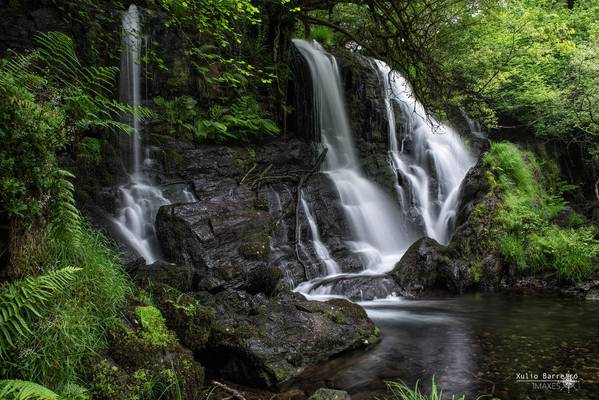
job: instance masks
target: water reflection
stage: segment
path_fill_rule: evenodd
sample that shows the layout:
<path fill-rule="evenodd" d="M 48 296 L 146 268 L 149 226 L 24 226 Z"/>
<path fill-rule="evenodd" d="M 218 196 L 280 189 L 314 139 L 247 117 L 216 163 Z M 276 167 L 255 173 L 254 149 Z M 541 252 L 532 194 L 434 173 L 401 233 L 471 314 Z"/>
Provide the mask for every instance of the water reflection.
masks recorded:
<path fill-rule="evenodd" d="M 424 387 L 429 387 L 433 374 L 437 383 L 448 393 L 464 394 L 473 399 L 482 394 L 493 394 L 505 399 L 599 399 L 599 304 L 559 298 L 540 298 L 502 295 L 470 295 L 451 299 L 414 301 L 399 299 L 373 301 L 362 304 L 381 331 L 381 343 L 367 352 L 354 352 L 335 359 L 306 372 L 306 379 L 299 385 L 308 390 L 323 386 L 338 388 L 349 391 L 354 400 L 370 398 L 384 394 L 384 380 L 400 380 L 412 385 L 420 378 Z M 576 372 L 583 381 L 573 393 L 533 389 L 531 383 L 516 383 L 516 373 L 563 373 Z"/>

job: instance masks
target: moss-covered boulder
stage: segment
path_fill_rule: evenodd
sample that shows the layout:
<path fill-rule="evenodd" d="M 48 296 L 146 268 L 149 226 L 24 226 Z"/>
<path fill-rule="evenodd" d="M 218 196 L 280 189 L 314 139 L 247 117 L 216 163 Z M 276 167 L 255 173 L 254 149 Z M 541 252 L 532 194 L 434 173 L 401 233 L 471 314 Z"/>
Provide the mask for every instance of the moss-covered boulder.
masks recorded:
<path fill-rule="evenodd" d="M 182 344 L 196 353 L 204 350 L 210 336 L 215 320 L 215 311 L 213 308 L 204 306 L 191 296 L 166 285 L 157 284 L 151 286 L 151 291 L 157 306 L 166 318 L 166 325 L 175 332 Z"/>
<path fill-rule="evenodd" d="M 126 320 L 119 321 L 109 330 L 109 347 L 105 356 L 96 358 L 89 368 L 89 379 L 94 399 L 111 399 L 134 400 L 154 398 L 179 399 L 178 392 L 186 399 L 192 399 L 203 384 L 204 376 L 203 367 L 195 361 L 191 352 L 179 344 L 174 332 L 166 327 L 164 318 L 159 310 L 153 306 L 140 305 L 130 308 Z"/>
<path fill-rule="evenodd" d="M 217 319 L 208 344 L 202 355 L 202 361 L 208 366 L 234 382 L 261 387 L 277 387 L 296 378 L 305 368 L 347 350 L 366 347 L 378 341 L 378 331 L 360 306 L 345 300 L 337 299 L 326 302 L 307 301 L 302 295 L 286 291 L 279 292 L 275 297 L 268 298 L 262 294 L 252 295 L 243 292 L 225 291 L 215 295 L 203 294 L 203 301 L 210 302 L 217 310 Z"/>

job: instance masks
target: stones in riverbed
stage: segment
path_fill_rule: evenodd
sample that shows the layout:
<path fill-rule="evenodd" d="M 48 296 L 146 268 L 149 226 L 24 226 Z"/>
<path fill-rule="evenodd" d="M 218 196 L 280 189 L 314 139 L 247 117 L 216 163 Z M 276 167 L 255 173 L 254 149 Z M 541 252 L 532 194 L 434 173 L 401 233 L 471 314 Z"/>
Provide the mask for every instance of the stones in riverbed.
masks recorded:
<path fill-rule="evenodd" d="M 308 400 L 350 400 L 349 394 L 345 391 L 331 389 L 325 388 L 320 388 L 309 397 Z"/>

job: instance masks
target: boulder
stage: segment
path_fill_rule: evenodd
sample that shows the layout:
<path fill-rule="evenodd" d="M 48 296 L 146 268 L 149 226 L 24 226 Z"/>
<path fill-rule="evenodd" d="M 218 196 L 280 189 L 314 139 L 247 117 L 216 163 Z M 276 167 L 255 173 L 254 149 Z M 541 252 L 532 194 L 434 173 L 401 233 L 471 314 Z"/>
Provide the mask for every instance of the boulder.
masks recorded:
<path fill-rule="evenodd" d="M 240 287 L 244 284 L 246 276 L 251 270 L 265 263 L 269 259 L 272 218 L 267 212 L 255 208 L 255 194 L 246 187 L 242 185 L 233 187 L 228 193 L 195 203 L 179 204 L 164 206 L 159 210 L 156 221 L 157 234 L 165 255 L 176 263 L 192 265 L 198 272 L 200 279 L 199 284 L 202 289 L 211 290 L 221 287 Z"/>
<path fill-rule="evenodd" d="M 473 276 L 467 264 L 453 258 L 448 249 L 431 238 L 423 237 L 410 246 L 402 258 L 395 266 L 390 275 L 401 288 L 405 295 L 416 297 L 437 292 L 460 293 L 473 285 Z"/>
<path fill-rule="evenodd" d="M 278 386 L 295 378 L 308 366 L 313 365 L 343 351 L 364 347 L 376 342 L 378 338 L 378 331 L 360 306 L 345 300 L 337 299 L 324 302 L 307 301 L 302 295 L 286 291 L 270 299 L 261 294 L 253 296 L 246 293 L 226 290 L 215 295 L 202 293 L 202 302 L 210 302 L 217 311 L 217 320 L 206 351 L 202 353 L 202 360 L 211 368 L 230 380 L 251 386 L 268 387 Z"/>
<path fill-rule="evenodd" d="M 126 319 L 117 322 L 109 331 L 109 346 L 106 355 L 96 357 L 87 369 L 93 397 L 100 400 L 124 399 L 129 400 L 145 398 L 184 399 L 194 399 L 204 380 L 204 369 L 193 357 L 192 353 L 180 345 L 174 333 L 166 328 L 164 319 L 159 310 L 151 306 L 138 305 L 130 307 Z"/>
<path fill-rule="evenodd" d="M 214 327 L 215 313 L 215 309 L 203 305 L 191 296 L 176 289 L 162 284 L 154 284 L 150 288 L 155 304 L 166 318 L 166 324 L 168 328 L 176 332 L 178 338 L 182 344 L 196 353 L 204 350 Z"/>
<path fill-rule="evenodd" d="M 139 286 L 145 288 L 153 284 L 158 284 L 167 285 L 183 292 L 196 291 L 198 288 L 199 277 L 196 270 L 191 265 L 183 265 L 173 264 L 163 261 L 158 261 L 149 265 L 145 264 L 145 260 L 142 258 L 136 263 L 132 263 L 128 265 L 128 271 L 133 277 L 134 282 Z"/>

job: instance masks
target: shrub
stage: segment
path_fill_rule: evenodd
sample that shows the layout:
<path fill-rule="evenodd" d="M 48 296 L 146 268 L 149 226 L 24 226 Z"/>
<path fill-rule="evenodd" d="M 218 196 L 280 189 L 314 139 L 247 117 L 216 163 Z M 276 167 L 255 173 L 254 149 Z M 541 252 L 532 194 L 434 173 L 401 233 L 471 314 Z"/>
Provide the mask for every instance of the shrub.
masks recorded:
<path fill-rule="evenodd" d="M 592 227 L 572 228 L 564 229 L 553 226 L 549 226 L 541 232 L 532 234 L 528 237 L 529 243 L 526 254 L 529 267 L 540 270 L 552 265 L 560 274 L 573 280 L 581 280 L 587 278 L 597 271 L 597 259 L 599 255 L 599 241 L 594 239 L 596 232 Z"/>
<path fill-rule="evenodd" d="M 229 106 L 214 105 L 209 108 L 207 115 L 202 115 L 196 107 L 196 100 L 188 96 L 182 96 L 169 100 L 159 97 L 153 100 L 159 108 L 165 122 L 164 128 L 167 134 L 181 138 L 192 139 L 198 142 L 212 141 L 223 142 L 247 142 L 253 139 L 258 139 L 264 136 L 279 134 L 279 128 L 273 121 L 267 118 L 255 99 L 250 96 L 241 96 Z"/>

